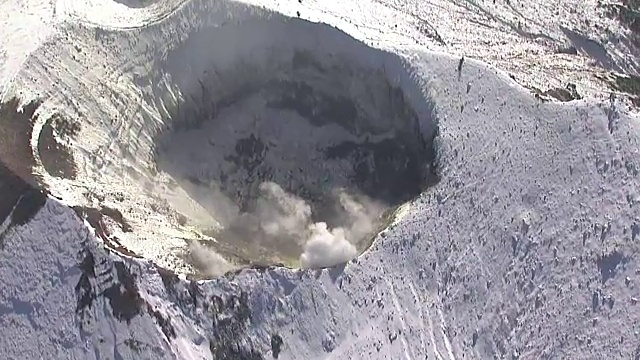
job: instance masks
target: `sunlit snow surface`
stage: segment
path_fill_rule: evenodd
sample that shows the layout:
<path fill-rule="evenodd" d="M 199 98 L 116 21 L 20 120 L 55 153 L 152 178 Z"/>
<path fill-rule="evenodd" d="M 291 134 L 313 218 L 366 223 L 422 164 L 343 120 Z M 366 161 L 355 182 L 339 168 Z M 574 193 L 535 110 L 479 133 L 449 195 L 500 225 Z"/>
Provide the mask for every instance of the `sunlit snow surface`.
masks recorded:
<path fill-rule="evenodd" d="M 351 263 L 327 270 L 250 269 L 214 280 L 191 282 L 156 269 L 150 260 L 134 259 L 106 250 L 74 212 L 51 197 L 25 226 L 4 219 L 0 252 L 0 356 L 10 359 L 53 358 L 227 358 L 231 359 L 370 358 L 564 358 L 633 357 L 638 345 L 637 243 L 640 231 L 640 188 L 639 121 L 602 93 L 587 56 L 552 55 L 552 46 L 536 36 L 523 37 L 502 29 L 519 20 L 530 31 L 566 43 L 561 26 L 596 37 L 604 26 L 619 34 L 616 23 L 598 16 L 594 2 L 560 2 L 515 4 L 484 2 L 392 2 L 254 1 L 250 4 L 195 0 L 182 2 L 162 1 L 142 8 L 138 2 L 3 2 L 0 6 L 0 81 L 3 98 L 43 99 L 33 132 L 43 131 L 48 114 L 59 113 L 81 124 L 80 134 L 71 141 L 79 175 L 75 182 L 40 174 L 65 205 L 95 205 L 84 189 L 102 191 L 94 198 L 120 209 L 142 237 L 128 238 L 125 230 L 114 232 L 129 248 L 167 267 L 178 267 L 169 250 L 183 246 L 186 233 L 175 229 L 170 214 L 153 210 L 150 199 L 164 183 L 138 188 L 128 177 L 146 177 L 145 161 L 151 161 L 152 134 L 167 127 L 163 120 L 181 100 L 179 91 L 197 85 L 195 74 L 212 64 L 236 64 L 228 54 L 249 53 L 244 58 L 271 59 L 265 46 L 252 53 L 263 38 L 312 50 L 319 42 L 321 54 L 348 54 L 347 60 L 383 69 L 410 98 L 420 119 L 438 120 L 439 136 L 436 140 L 440 181 L 405 208 L 405 216 L 376 238 L 371 248 Z M 566 104 L 542 103 L 502 71 L 509 71 L 519 82 L 541 88 L 575 82 L 588 99 Z M 231 36 L 219 49 L 193 44 L 189 52 L 173 52 L 200 30 L 215 33 L 229 24 L 238 25 L 243 43 Z M 610 42 L 608 66 L 635 72 L 634 55 Z M 407 60 L 406 66 L 393 66 L 381 57 L 362 55 L 374 48 L 389 50 Z M 459 58 L 430 52 L 428 48 L 468 55 L 459 72 Z M 289 20 L 298 11 L 302 19 L 329 24 L 341 30 Z M 501 69 L 497 71 L 468 57 L 477 57 Z M 365 43 L 357 45 L 340 30 Z M 192 54 L 172 60 L 171 54 Z M 119 145 L 131 145 L 127 154 Z M 439 36 L 447 45 L 437 45 Z"/>

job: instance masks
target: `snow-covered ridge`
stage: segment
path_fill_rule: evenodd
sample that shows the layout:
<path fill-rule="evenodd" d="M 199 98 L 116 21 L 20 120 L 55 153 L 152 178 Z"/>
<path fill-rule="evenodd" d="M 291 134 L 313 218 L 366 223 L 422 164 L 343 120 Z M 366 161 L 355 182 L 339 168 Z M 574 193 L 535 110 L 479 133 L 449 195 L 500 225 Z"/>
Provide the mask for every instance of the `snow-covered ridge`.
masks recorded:
<path fill-rule="evenodd" d="M 151 262 L 105 250 L 97 238 L 110 235 L 86 226 L 91 220 L 87 211 L 74 211 L 50 198 L 37 206 L 29 223 L 16 222 L 13 204 L 2 225 L 3 242 L 0 283 L 1 346 L 8 358 L 233 358 L 237 359 L 362 358 L 561 358 L 628 357 L 636 355 L 638 339 L 632 329 L 637 320 L 637 254 L 640 159 L 638 119 L 620 111 L 619 104 L 587 100 L 561 105 L 540 102 L 512 81 L 481 63 L 417 50 L 405 50 L 403 62 L 384 62 L 396 55 L 363 56 L 380 52 L 359 44 L 336 29 L 295 21 L 250 6 L 194 0 L 152 27 L 119 32 L 73 23 L 65 25 L 59 45 L 50 42 L 34 54 L 12 85 L 13 93 L 27 100 L 39 94 L 45 99 L 34 126 L 31 148 L 36 151 L 50 113 L 62 118 L 55 137 L 70 141 L 78 173 L 75 180 L 53 178 L 40 169 L 53 194 L 63 195 L 62 204 L 146 208 L 145 195 L 128 177 L 151 177 L 147 164 L 155 135 L 171 126 L 163 122 L 180 104 L 199 103 L 199 99 L 184 100 L 198 85 L 183 74 L 207 67 L 188 58 L 160 68 L 197 26 L 220 24 L 227 18 L 268 38 L 265 28 L 307 50 L 326 34 L 324 53 L 336 50 L 360 68 L 384 68 L 401 89 L 427 130 L 433 118 L 438 120 L 437 161 L 441 181 L 412 201 L 405 216 L 377 237 L 371 248 L 354 261 L 326 270 L 249 269 L 210 281 L 190 281 L 159 269 Z M 124 212 L 127 223 L 149 223 L 149 240 L 185 236 L 167 230 L 167 218 Z M 290 58 L 292 53 L 261 51 L 256 59 Z M 108 223 L 111 235 L 125 238 L 126 224 Z M 164 247 L 144 254 L 161 263 Z M 85 197 L 79 187 L 93 188 L 94 200 Z M 68 130 L 79 119 L 81 137 Z M 119 146 L 135 139 L 127 155 Z M 359 36 L 385 33 L 377 28 Z M 42 152 L 35 159 L 43 164 Z"/>

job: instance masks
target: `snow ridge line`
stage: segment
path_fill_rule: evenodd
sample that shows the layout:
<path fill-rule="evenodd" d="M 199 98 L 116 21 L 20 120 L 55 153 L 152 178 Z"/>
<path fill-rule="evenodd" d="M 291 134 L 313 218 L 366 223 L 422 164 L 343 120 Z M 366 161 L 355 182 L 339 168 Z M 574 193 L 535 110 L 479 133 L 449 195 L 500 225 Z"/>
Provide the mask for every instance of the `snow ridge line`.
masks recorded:
<path fill-rule="evenodd" d="M 102 29 L 111 30 L 131 30 L 145 28 L 159 23 L 170 17 L 194 0 L 176 0 L 174 1 L 165 1 L 166 7 L 159 3 L 154 4 L 146 8 L 141 9 L 140 13 L 147 13 L 149 16 L 145 19 L 140 19 L 143 24 L 130 26 L 124 25 L 115 25 L 112 23 L 89 20 L 84 14 L 78 14 L 74 8 L 65 11 L 67 19 L 71 19 L 75 22 L 85 25 L 99 27 Z M 156 12 L 156 9 L 161 10 Z"/>

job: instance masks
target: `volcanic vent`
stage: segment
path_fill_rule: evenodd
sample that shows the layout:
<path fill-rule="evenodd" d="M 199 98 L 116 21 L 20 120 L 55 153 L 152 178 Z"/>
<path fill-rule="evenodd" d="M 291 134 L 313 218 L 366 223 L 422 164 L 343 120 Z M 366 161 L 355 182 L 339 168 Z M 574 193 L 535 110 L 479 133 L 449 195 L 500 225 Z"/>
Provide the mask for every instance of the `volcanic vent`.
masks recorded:
<path fill-rule="evenodd" d="M 402 65 L 388 63 L 392 55 L 343 41 L 323 43 L 320 36 L 304 38 L 294 35 L 280 37 L 279 31 L 293 34 L 309 27 L 320 27 L 338 37 L 346 36 L 324 26 L 292 21 L 285 26 L 279 26 L 257 33 L 268 34 L 269 39 L 256 39 L 256 33 L 246 31 L 246 24 L 194 35 L 184 46 L 194 48 L 227 49 L 230 36 L 235 40 L 233 52 L 224 54 L 228 61 L 200 64 L 200 68 L 190 68 L 197 81 L 190 88 L 186 101 L 173 111 L 171 126 L 156 138 L 156 160 L 159 170 L 169 174 L 190 197 L 198 203 L 200 210 L 181 206 L 181 200 L 172 202 L 186 217 L 189 224 L 216 240 L 208 243 L 218 253 L 253 263 L 284 263 L 294 266 L 316 267 L 329 266 L 352 258 L 367 247 L 375 233 L 388 224 L 396 207 L 419 194 L 434 178 L 433 170 L 432 119 L 423 122 L 400 86 L 399 79 L 390 78 L 385 66 Z M 168 57 L 168 68 L 177 68 L 182 60 Z M 383 59 L 379 65 L 363 62 L 366 57 Z M 357 46 L 360 52 L 346 50 L 348 46 Z"/>

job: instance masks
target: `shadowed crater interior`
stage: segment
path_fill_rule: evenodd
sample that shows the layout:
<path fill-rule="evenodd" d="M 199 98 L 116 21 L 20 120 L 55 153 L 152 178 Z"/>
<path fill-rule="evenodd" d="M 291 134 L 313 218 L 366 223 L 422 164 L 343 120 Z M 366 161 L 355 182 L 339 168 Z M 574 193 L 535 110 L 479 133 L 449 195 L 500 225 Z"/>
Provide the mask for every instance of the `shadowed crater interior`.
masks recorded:
<path fill-rule="evenodd" d="M 403 90 L 411 80 L 389 76 L 387 66 L 403 69 L 402 61 L 390 54 L 370 48 L 350 38 L 352 48 L 343 51 L 345 34 L 321 25 L 304 24 L 301 33 L 314 26 L 341 39 L 340 47 L 318 50 L 296 45 L 296 36 L 288 46 L 277 44 L 278 31 L 269 30 L 273 39 L 263 39 L 261 50 L 245 51 L 236 47 L 226 62 L 196 64 L 189 69 L 198 83 L 179 83 L 184 100 L 172 110 L 172 126 L 155 138 L 157 168 L 170 175 L 193 201 L 188 205 L 175 196 L 167 196 L 170 203 L 187 218 L 187 224 L 216 240 L 206 243 L 223 256 L 247 263 L 260 264 L 284 263 L 291 266 L 322 267 L 349 260 L 368 247 L 374 235 L 389 223 L 396 208 L 414 197 L 435 181 L 433 139 L 436 121 L 433 109 L 421 93 L 418 97 L 425 103 L 419 114 Z M 246 30 L 229 25 L 217 30 L 192 35 L 184 47 L 222 49 L 226 33 L 234 31 L 237 44 L 261 41 L 249 37 Z M 169 55 L 165 65 L 168 73 L 180 65 L 181 58 Z M 381 61 L 357 62 L 357 56 Z"/>

